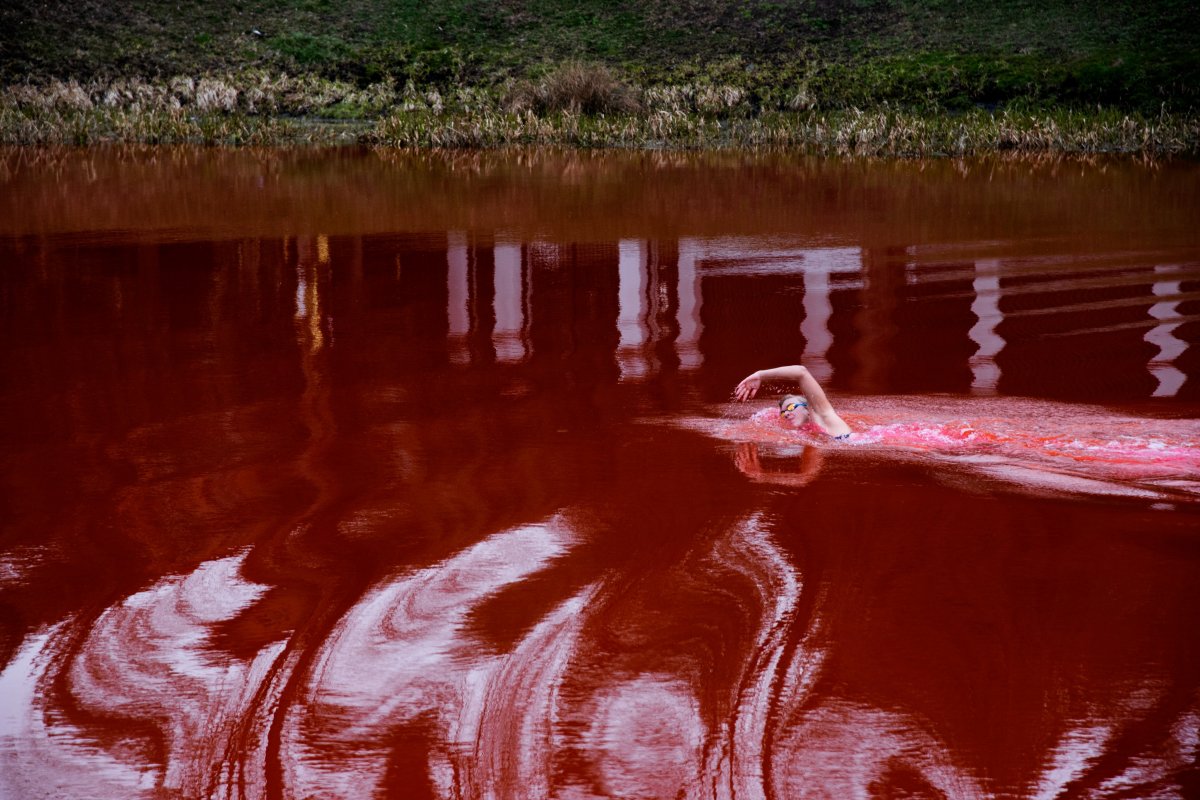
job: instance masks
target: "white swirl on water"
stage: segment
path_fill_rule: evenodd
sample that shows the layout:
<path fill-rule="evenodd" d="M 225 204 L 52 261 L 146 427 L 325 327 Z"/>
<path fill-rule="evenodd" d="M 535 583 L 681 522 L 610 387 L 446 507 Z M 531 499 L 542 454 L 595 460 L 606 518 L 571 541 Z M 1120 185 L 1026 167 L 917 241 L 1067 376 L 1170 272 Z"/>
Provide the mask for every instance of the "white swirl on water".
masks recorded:
<path fill-rule="evenodd" d="M 383 742 L 388 731 L 423 716 L 432 716 L 440 743 L 431 754 L 430 775 L 435 786 L 448 795 L 487 796 L 494 785 L 546 786 L 544 744 L 557 675 L 562 672 L 589 593 L 586 589 L 547 615 L 508 656 L 479 656 L 480 645 L 462 630 L 473 609 L 500 590 L 529 576 L 569 550 L 575 537 L 564 521 L 557 519 L 497 533 L 440 564 L 400 578 L 370 591 L 339 623 L 322 648 L 307 688 L 308 700 L 287 715 L 284 733 L 287 789 L 292 796 L 372 797 L 386 774 L 390 752 Z M 519 708 L 515 719 L 501 710 Z"/>
<path fill-rule="evenodd" d="M 167 578 L 105 611 L 92 627 L 68 672 L 71 697 L 83 712 L 150 723 L 159 730 L 165 751 L 161 768 L 140 748 L 126 744 L 101 750 L 81 726 L 46 705 L 44 691 L 54 676 L 54 631 L 31 638 L 0 679 L 10 688 L 9 702 L 4 774 L 9 785 L 24 784 L 24 790 L 7 796 L 32 797 L 30 786 L 60 796 L 134 797 L 160 788 L 190 796 L 215 796 L 220 778 L 233 782 L 235 774 L 255 777 L 263 775 L 263 747 L 249 753 L 238 747 L 237 764 L 228 763 L 229 745 L 236 725 L 247 716 L 254 695 L 283 646 L 279 642 L 262 649 L 252 661 L 212 657 L 206 648 L 210 623 L 229 618 L 255 601 L 266 588 L 240 578 L 244 554 L 204 563 L 188 576 Z"/>

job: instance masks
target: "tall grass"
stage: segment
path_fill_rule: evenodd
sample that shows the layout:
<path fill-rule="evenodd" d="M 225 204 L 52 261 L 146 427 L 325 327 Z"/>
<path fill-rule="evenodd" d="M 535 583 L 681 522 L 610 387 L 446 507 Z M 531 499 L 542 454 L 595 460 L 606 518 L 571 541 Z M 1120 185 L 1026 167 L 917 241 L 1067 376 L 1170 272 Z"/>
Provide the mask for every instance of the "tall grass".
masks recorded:
<path fill-rule="evenodd" d="M 336 143 L 342 133 L 332 128 L 314 128 L 289 120 L 270 117 L 257 117 L 240 114 L 188 114 L 178 111 L 111 109 L 53 109 L 36 111 L 0 107 L 0 145 L 70 145 L 83 146 L 108 142 L 151 144 L 187 143 L 215 144 L 239 146 L 296 143 Z"/>
<path fill-rule="evenodd" d="M 489 112 L 453 115 L 425 113 L 396 114 L 381 121 L 363 138 L 377 144 L 399 147 L 480 148 L 514 145 L 562 145 L 584 147 L 674 148 L 693 149 L 750 148 L 754 149 L 787 148 L 816 154 L 905 157 L 957 156 L 996 151 L 1075 153 L 1145 153 L 1154 155 L 1200 153 L 1200 119 L 1167 114 L 1153 119 L 1102 111 L 1092 113 L 1066 112 L 1040 114 L 978 110 L 955 116 L 888 111 L 778 112 L 742 119 L 728 120 L 679 111 L 657 110 L 643 115 L 589 116 L 567 112 L 545 115 Z"/>
<path fill-rule="evenodd" d="M 587 115 L 633 113 L 641 109 L 640 94 L 620 79 L 607 66 L 570 62 L 560 66 L 538 81 L 520 81 L 507 93 L 506 104 L 509 110 L 516 112 L 531 111 L 541 114 L 553 112 L 568 112 Z"/>
<path fill-rule="evenodd" d="M 393 147 L 483 148 L 516 145 L 561 145 L 590 148 L 791 148 L 819 154 L 913 157 L 965 155 L 993 151 L 1083 153 L 1200 154 L 1200 115 L 1164 112 L 1150 116 L 1107 109 L 1040 111 L 970 109 L 964 112 L 887 107 L 820 110 L 795 100 L 769 107 L 731 84 L 702 82 L 652 86 L 632 85 L 605 68 L 570 63 L 535 82 L 512 84 L 503 90 L 469 87 L 445 90 L 387 81 L 361 88 L 312 76 L 273 75 L 259 70 L 233 75 L 151 81 L 129 79 L 109 82 L 25 84 L 0 89 L 0 144 L 87 144 L 100 142 L 163 143 L 188 142 L 241 145 L 356 142 Z"/>

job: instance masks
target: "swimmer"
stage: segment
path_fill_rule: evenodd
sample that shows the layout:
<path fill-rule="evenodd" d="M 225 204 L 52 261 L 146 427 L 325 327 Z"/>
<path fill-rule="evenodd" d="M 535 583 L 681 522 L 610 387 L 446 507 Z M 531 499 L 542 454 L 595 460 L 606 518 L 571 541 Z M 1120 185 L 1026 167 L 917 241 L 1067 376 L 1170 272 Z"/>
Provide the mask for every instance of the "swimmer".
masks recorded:
<path fill-rule="evenodd" d="M 780 414 L 792 427 L 801 428 L 810 423 L 820 431 L 839 441 L 849 440 L 852 432 L 848 424 L 837 414 L 817 381 L 804 366 L 792 365 L 757 371 L 742 380 L 735 389 L 735 396 L 740 402 L 754 397 L 764 381 L 785 381 L 797 384 L 802 394 L 786 394 L 779 400 Z"/>

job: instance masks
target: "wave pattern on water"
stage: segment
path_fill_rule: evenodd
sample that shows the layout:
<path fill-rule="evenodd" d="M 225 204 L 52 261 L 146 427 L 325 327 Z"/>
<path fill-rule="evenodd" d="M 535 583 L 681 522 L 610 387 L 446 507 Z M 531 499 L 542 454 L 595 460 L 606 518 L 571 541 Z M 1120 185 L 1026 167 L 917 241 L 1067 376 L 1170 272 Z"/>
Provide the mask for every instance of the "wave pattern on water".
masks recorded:
<path fill-rule="evenodd" d="M 389 754 L 384 744 L 388 730 L 424 717 L 431 718 L 437 743 L 429 765 L 434 784 L 447 793 L 457 783 L 455 795 L 485 796 L 484 787 L 507 782 L 545 787 L 547 780 L 540 764 L 531 764 L 526 754 L 544 735 L 537 726 L 552 700 L 545 690 L 559 669 L 587 592 L 570 600 L 551 613 L 508 658 L 475 656 L 477 644 L 461 631 L 471 609 L 497 591 L 537 571 L 570 546 L 570 529 L 559 519 L 500 533 L 436 566 L 370 591 L 341 621 L 322 649 L 307 687 L 305 706 L 290 713 L 285 730 L 289 765 L 287 778 L 290 794 L 301 797 L 324 791 L 343 797 L 373 796 L 386 774 Z"/>
<path fill-rule="evenodd" d="M 108 609 L 69 658 L 62 658 L 64 629 L 32 636 L 0 678 L 5 691 L 8 734 L 0 747 L 1 776 L 12 796 L 158 797 L 164 792 L 191 797 L 377 797 L 394 779 L 394 733 L 414 724 L 425 728 L 424 775 L 436 797 L 642 797 L 737 798 L 867 796 L 881 785 L 926 795 L 962 798 L 991 797 L 981 776 L 949 749 L 931 724 L 899 710 L 872 707 L 821 684 L 829 655 L 821 589 L 809 588 L 769 531 L 772 523 L 756 513 L 740 521 L 660 576 L 674 596 L 700 590 L 721 597 L 727 614 L 749 626 L 744 647 L 721 647 L 724 682 L 698 679 L 719 665 L 685 658 L 649 669 L 636 651 L 606 655 L 605 633 L 644 601 L 622 594 L 611 575 L 592 582 L 553 607 L 508 651 L 485 654 L 464 627 L 471 612 L 491 596 L 566 557 L 580 539 L 566 515 L 500 532 L 436 565 L 384 581 L 364 594 L 319 645 L 301 692 L 285 700 L 272 689 L 271 666 L 283 657 L 284 642 L 272 643 L 247 660 L 210 649 L 211 628 L 254 601 L 264 588 L 240 578 L 244 555 L 208 561 L 187 576 L 168 578 Z M 1091 786 L 1086 796 L 1113 797 L 1158 786 L 1163 797 L 1180 796 L 1168 777 L 1197 755 L 1197 707 L 1192 703 L 1168 727 L 1164 741 L 1115 770 L 1105 758 L 1126 723 L 1072 727 L 1049 754 L 1032 796 L 1065 797 L 1082 782 Z M 281 720 L 283 786 L 271 788 L 266 731 Z M 91 722 L 100 719 L 132 722 L 124 739 L 92 736 Z M 1132 713 L 1134 719 L 1159 713 L 1153 692 Z"/>
<path fill-rule="evenodd" d="M 861 791 L 883 767 L 860 762 L 848 773 L 835 752 L 858 745 L 864 730 L 878 730 L 877 757 L 896 746 L 927 753 L 931 740 L 882 712 L 836 704 L 805 708 L 823 660 L 819 620 L 795 630 L 802 581 L 753 516 L 719 537 L 693 561 L 704 581 L 740 576 L 745 591 L 728 596 L 757 628 L 722 702 L 705 704 L 686 673 L 616 669 L 582 685 L 569 675 L 597 644 L 586 635 L 614 602 L 603 579 L 554 607 L 510 652 L 483 657 L 462 627 L 472 608 L 500 589 L 546 566 L 571 548 L 574 534 L 562 518 L 499 533 L 439 564 L 373 588 L 344 617 L 321 647 L 301 697 L 279 709 L 253 700 L 270 683 L 268 667 L 282 655 L 283 643 L 272 644 L 246 662 L 206 649 L 210 628 L 252 602 L 263 588 L 238 578 L 243 556 L 208 561 L 188 576 L 165 580 L 105 611 L 59 677 L 45 657 L 55 632 L 32 638 L 1 680 L 26 689 L 11 696 L 9 714 L 21 720 L 20 735 L 7 737 L 3 757 L 7 786 L 40 783 L 76 797 L 86 784 L 96 797 L 156 796 L 161 790 L 196 797 L 267 797 L 265 741 L 272 715 L 283 716 L 284 796 L 374 797 L 383 789 L 393 757 L 388 733 L 419 720 L 430 725 L 427 771 L 430 785 L 440 797 L 617 796 L 752 798 L 796 794 L 803 777 Z M 89 741 L 87 717 L 138 720 L 130 735 L 144 746 Z M 38 700 L 34 687 L 63 677 L 77 721 Z M 922 756 L 914 762 L 934 787 L 971 785 L 935 757 Z M 560 781 L 554 767 L 565 751 L 588 763 L 592 781 Z M 257 750 L 234 747 L 247 729 L 257 732 Z"/>
<path fill-rule="evenodd" d="M 253 698 L 283 644 L 269 645 L 250 661 L 216 658 L 205 648 L 211 625 L 250 605 L 264 588 L 238 578 L 243 555 L 208 562 L 186 577 L 169 578 L 103 612 L 74 654 L 62 659 L 70 624 L 29 639 L 20 658 L 10 663 L 1 680 L 14 686 L 10 709 L 17 730 L 0 753 L 8 783 L 25 787 L 13 796 L 84 796 L 91 792 L 107 797 L 135 796 L 139 788 L 164 787 L 191 796 L 235 795 L 233 788 L 263 771 L 263 750 L 231 749 L 237 730 L 254 706 Z M 127 721 L 129 738 L 107 743 L 90 735 L 88 721 L 113 718 Z M 69 698 L 58 707 L 48 701 L 59 696 L 57 686 L 65 681 Z"/>

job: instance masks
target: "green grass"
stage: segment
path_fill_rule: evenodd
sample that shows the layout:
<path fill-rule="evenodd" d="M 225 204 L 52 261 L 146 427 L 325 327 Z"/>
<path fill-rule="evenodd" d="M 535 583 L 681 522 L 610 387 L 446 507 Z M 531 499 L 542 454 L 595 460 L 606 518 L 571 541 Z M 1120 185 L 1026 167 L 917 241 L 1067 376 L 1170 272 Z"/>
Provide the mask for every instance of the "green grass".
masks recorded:
<path fill-rule="evenodd" d="M 781 95 L 807 89 L 827 105 L 869 105 L 883 102 L 963 108 L 976 104 L 1108 105 L 1151 113 L 1165 104 L 1172 109 L 1196 108 L 1200 83 L 1200 33 L 1194 0 L 1085 2 L 1081 0 L 995 0 L 985 3 L 956 0 L 568 0 L 214 0 L 202 4 L 157 0 L 10 0 L 0 8 L 0 84 L 55 78 L 171 77 L 258 68 L 313 73 L 366 85 L 386 78 L 428 86 L 497 86 L 512 78 L 536 78 L 553 65 L 573 59 L 607 64 L 641 83 L 662 84 L 700 80 L 740 86 L 769 108 Z"/>
<path fill-rule="evenodd" d="M 985 151 L 1200 153 L 1200 34 L 1194 0 L 1116 0 L 1102 4 L 1073 0 L 641 0 L 214 0 L 202 4 L 159 0 L 10 0 L 0 6 L 0 143 L 193 142 L 249 144 L 359 140 L 380 145 L 449 147 L 560 144 L 587 147 L 778 147 L 873 155 L 948 155 Z"/>

